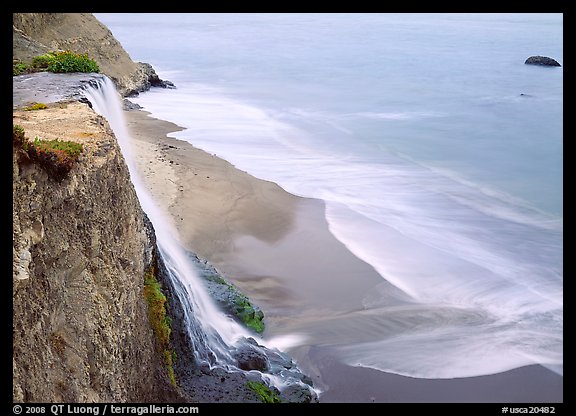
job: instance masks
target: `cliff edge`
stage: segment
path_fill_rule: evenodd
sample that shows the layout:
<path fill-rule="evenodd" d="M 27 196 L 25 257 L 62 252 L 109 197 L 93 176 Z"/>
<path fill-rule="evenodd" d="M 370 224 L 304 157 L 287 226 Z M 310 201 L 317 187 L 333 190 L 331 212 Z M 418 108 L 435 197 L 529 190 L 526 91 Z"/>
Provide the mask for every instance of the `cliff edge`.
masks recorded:
<path fill-rule="evenodd" d="M 48 139 L 59 138 L 83 144 L 83 152 L 65 180 L 55 180 L 38 163 L 33 163 L 22 149 L 13 144 L 13 400 L 23 402 L 154 402 L 177 401 L 179 396 L 171 386 L 148 319 L 147 307 L 142 291 L 145 272 L 153 260 L 155 245 L 153 234 L 139 203 L 118 144 L 106 120 L 98 115 L 85 104 L 77 102 L 51 104 L 41 111 L 14 110 L 13 123 L 24 128 L 26 137 Z"/>
<path fill-rule="evenodd" d="M 109 29 L 101 23 L 90 13 L 13 13 L 13 58 L 25 62 L 30 62 L 33 57 L 53 50 L 69 50 L 75 53 L 87 54 L 98 63 L 102 73 L 108 76 L 115 84 L 117 89 L 122 96 L 130 96 L 146 90 L 153 86 L 167 87 L 173 85 L 169 82 L 161 80 L 150 65 L 146 63 L 134 62 L 122 46 L 114 37 Z"/>

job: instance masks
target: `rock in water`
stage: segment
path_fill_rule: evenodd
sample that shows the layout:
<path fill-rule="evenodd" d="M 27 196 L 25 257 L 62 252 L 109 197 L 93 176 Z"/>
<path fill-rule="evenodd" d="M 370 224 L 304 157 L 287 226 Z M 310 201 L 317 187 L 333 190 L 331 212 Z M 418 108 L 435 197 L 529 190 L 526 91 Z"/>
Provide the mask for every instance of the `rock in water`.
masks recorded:
<path fill-rule="evenodd" d="M 539 65 L 546 66 L 551 66 L 560 67 L 561 65 L 555 60 L 551 58 L 542 56 L 530 56 L 525 62 L 525 64 Z"/>

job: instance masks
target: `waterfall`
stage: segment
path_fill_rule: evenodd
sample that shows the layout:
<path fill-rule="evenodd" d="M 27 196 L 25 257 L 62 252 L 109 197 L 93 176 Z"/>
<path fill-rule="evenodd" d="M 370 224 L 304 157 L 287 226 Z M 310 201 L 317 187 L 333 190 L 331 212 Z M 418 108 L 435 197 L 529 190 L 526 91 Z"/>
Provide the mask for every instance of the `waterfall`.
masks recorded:
<path fill-rule="evenodd" d="M 137 171 L 135 159 L 131 150 L 131 142 L 124 116 L 120 98 L 112 81 L 105 76 L 87 85 L 84 92 L 96 112 L 106 118 L 115 135 L 129 170 L 130 176 L 142 208 L 152 223 L 155 230 L 158 248 L 179 301 L 184 310 L 185 326 L 188 332 L 188 336 L 193 345 L 195 358 L 198 363 L 206 363 L 212 368 L 216 366 L 236 370 L 236 361 L 230 353 L 238 346 L 239 342 L 254 336 L 238 323 L 219 310 L 205 288 L 197 271 L 184 250 L 174 238 L 176 231 L 161 209 L 157 206 L 141 180 Z"/>

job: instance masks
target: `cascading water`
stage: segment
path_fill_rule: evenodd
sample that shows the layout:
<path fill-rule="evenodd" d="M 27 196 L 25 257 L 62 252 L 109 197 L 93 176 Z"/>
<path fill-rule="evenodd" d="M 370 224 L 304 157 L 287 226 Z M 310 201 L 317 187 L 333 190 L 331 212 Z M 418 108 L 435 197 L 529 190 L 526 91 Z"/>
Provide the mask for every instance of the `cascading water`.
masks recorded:
<path fill-rule="evenodd" d="M 173 237 L 177 232 L 149 194 L 142 182 L 137 171 L 119 95 L 110 79 L 104 76 L 88 82 L 84 88 L 84 94 L 96 112 L 106 118 L 115 135 L 129 170 L 130 176 L 141 205 L 154 227 L 157 246 L 175 295 L 181 308 L 183 317 L 182 325 L 186 330 L 186 336 L 192 348 L 195 363 L 197 367 L 213 369 L 222 369 L 227 372 L 254 373 L 255 370 L 243 370 L 234 353 L 244 348 L 254 348 L 254 342 L 249 340 L 257 337 L 219 309 L 208 293 L 195 266 L 186 252 Z M 320 391 L 307 383 L 305 377 L 286 354 L 279 351 L 276 347 L 272 348 L 256 343 L 258 351 L 266 355 L 270 363 L 267 372 L 258 372 L 261 378 L 281 391 L 289 401 L 315 400 Z M 278 345 L 287 340 L 285 336 L 274 344 Z M 274 339 L 266 343 L 272 345 Z"/>
<path fill-rule="evenodd" d="M 196 362 L 206 363 L 213 367 L 217 366 L 237 371 L 236 361 L 230 354 L 238 345 L 248 337 L 254 337 L 246 329 L 218 309 L 203 285 L 197 272 L 184 250 L 174 239 L 175 231 L 171 225 L 145 188 L 137 172 L 119 96 L 114 85 L 108 77 L 102 77 L 86 87 L 84 93 L 96 112 L 107 119 L 117 139 L 126 162 L 140 203 L 154 227 L 159 251 L 163 260 L 179 301 L 184 310 L 185 326 L 188 332 L 188 336 L 193 346 Z"/>

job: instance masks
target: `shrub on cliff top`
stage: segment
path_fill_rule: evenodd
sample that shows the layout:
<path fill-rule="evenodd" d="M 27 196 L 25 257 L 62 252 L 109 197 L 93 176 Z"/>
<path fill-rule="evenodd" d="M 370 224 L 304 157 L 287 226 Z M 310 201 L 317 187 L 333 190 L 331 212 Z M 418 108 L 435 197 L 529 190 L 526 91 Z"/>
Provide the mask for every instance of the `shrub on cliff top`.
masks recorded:
<path fill-rule="evenodd" d="M 40 69 L 44 69 L 50 72 L 60 73 L 77 72 L 99 72 L 100 70 L 98 65 L 94 60 L 89 58 L 86 54 L 79 54 L 68 51 L 61 51 L 57 52 L 51 52 L 34 57 L 32 61 L 32 67 Z"/>
<path fill-rule="evenodd" d="M 48 52 L 48 53 L 34 57 L 32 60 L 32 67 L 40 69 L 47 69 L 50 64 L 55 58 L 55 54 L 52 52 Z"/>
<path fill-rule="evenodd" d="M 29 65 L 26 64 L 19 61 L 13 61 L 13 76 L 21 75 L 27 73 L 30 69 Z"/>

